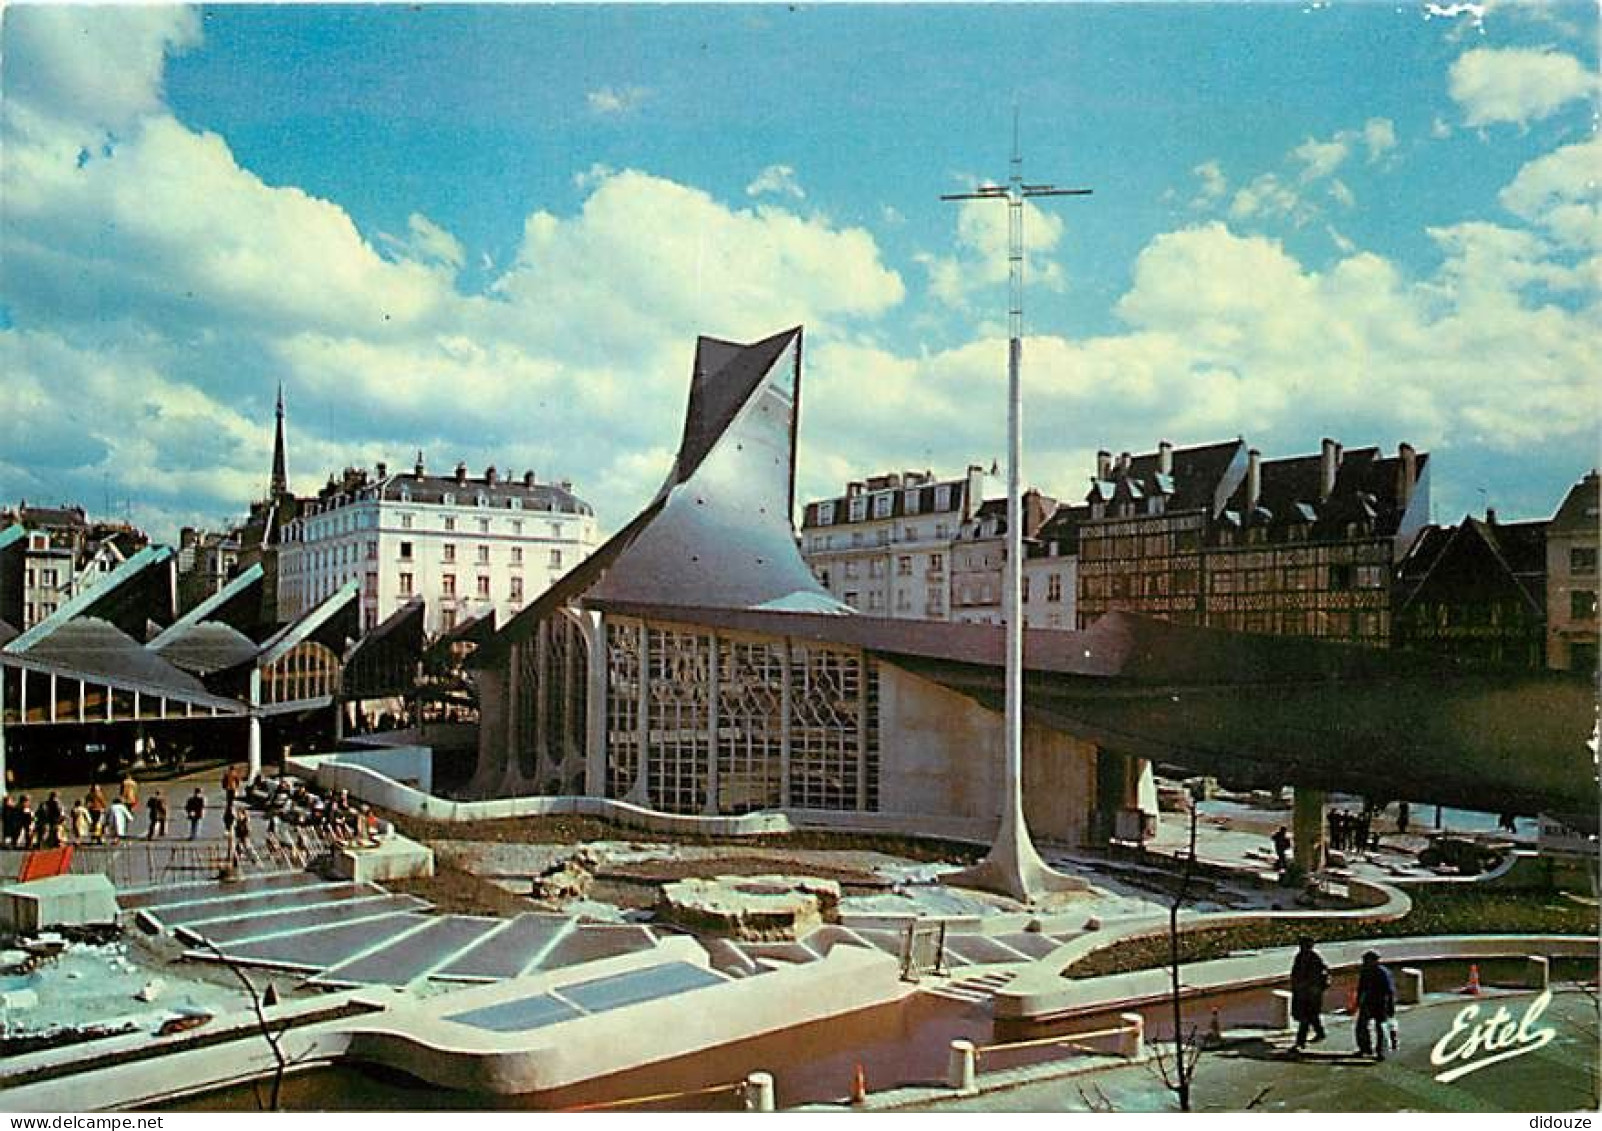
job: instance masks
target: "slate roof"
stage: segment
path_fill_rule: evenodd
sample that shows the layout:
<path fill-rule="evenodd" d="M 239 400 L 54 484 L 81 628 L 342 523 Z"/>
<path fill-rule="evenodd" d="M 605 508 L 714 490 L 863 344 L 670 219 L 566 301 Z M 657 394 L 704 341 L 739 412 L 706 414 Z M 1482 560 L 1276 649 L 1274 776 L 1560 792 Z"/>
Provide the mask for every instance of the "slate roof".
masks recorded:
<path fill-rule="evenodd" d="M 1095 480 L 1085 501 L 1139 498 L 1152 494 L 1167 495 L 1166 511 L 1212 510 L 1220 492 L 1237 468 L 1244 469 L 1245 441 L 1236 440 L 1171 450 L 1170 473 L 1164 477 L 1160 472 L 1160 453 L 1150 452 L 1132 457 L 1127 471 L 1119 475 L 1115 463 L 1112 480 Z"/>

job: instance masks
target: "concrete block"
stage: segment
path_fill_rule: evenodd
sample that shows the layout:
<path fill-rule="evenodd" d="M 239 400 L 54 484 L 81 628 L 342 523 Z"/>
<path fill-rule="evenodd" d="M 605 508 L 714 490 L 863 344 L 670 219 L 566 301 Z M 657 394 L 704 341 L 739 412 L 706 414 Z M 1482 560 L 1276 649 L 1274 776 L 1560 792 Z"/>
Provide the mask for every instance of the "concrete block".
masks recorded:
<path fill-rule="evenodd" d="M 1526 971 L 1526 986 L 1531 989 L 1538 990 L 1545 990 L 1549 988 L 1550 982 L 1550 964 L 1548 958 L 1541 956 L 1529 956 Z"/>
<path fill-rule="evenodd" d="M 775 1111 L 775 1097 L 774 1080 L 771 1074 L 766 1072 L 753 1072 L 746 1077 L 745 1105 L 746 1111 L 770 1113 Z"/>
<path fill-rule="evenodd" d="M 1270 996 L 1270 1009 L 1268 1027 L 1273 1030 L 1288 1030 L 1293 1028 L 1292 1005 L 1292 992 L 1285 990 L 1273 989 Z"/>
<path fill-rule="evenodd" d="M 949 1052 L 946 1085 L 957 1092 L 970 1093 L 976 1090 L 976 1059 L 975 1046 L 971 1041 L 958 1039 L 951 1042 Z"/>
<path fill-rule="evenodd" d="M 1415 967 L 1402 967 L 1397 982 L 1397 999 L 1400 1004 L 1420 1004 L 1424 995 L 1424 979 L 1422 970 Z"/>
<path fill-rule="evenodd" d="M 382 883 L 395 880 L 432 877 L 434 873 L 434 853 L 428 846 L 397 836 L 368 847 L 337 847 L 332 854 L 332 871 L 335 876 L 359 883 Z"/>
<path fill-rule="evenodd" d="M 0 927 L 17 933 L 30 934 L 48 927 L 115 923 L 118 913 L 114 887 L 108 878 L 101 874 L 72 875 L 68 874 L 11 885 L 0 890 Z"/>
<path fill-rule="evenodd" d="M 1119 1039 L 1118 1053 L 1125 1058 L 1134 1061 L 1143 1060 L 1145 1055 L 1144 1029 L 1145 1025 L 1143 1014 L 1131 1013 L 1120 1014 L 1120 1020 L 1125 1028 Z"/>

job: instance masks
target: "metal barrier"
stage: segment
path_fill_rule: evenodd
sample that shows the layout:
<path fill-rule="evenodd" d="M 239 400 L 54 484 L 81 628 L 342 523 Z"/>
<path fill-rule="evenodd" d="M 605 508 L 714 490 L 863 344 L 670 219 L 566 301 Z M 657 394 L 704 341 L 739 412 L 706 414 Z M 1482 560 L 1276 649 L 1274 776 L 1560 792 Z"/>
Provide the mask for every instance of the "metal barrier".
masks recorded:
<path fill-rule="evenodd" d="M 1130 1059 L 1138 1059 L 1144 1051 L 1144 1018 L 1137 1013 L 1120 1014 L 1122 1023 L 1113 1027 L 1085 1032 L 1057 1035 L 974 1047 L 973 1054 L 976 1061 L 985 1056 L 1003 1052 L 1046 1047 L 1063 1047 L 1079 1052 L 1106 1054 L 1106 1049 L 1090 1047 L 1082 1042 L 1118 1038 L 1118 1046 L 1112 1053 Z M 954 1050 L 958 1042 L 953 1042 Z"/>
<path fill-rule="evenodd" d="M 572 1113 L 633 1107 L 679 1099 L 733 1093 L 744 1095 L 756 1090 L 759 1103 L 762 1091 L 759 1080 L 753 1085 L 753 1078 L 768 1074 L 753 1074 L 752 1078 L 732 1083 L 714 1085 L 698 1089 L 658 1093 L 651 1095 L 596 1102 L 566 1107 L 559 1110 L 564 1113 Z M 770 1075 L 767 1080 L 766 1097 L 770 1105 L 772 1100 L 772 1081 Z M 758 1106 L 747 1110 L 764 1110 Z"/>

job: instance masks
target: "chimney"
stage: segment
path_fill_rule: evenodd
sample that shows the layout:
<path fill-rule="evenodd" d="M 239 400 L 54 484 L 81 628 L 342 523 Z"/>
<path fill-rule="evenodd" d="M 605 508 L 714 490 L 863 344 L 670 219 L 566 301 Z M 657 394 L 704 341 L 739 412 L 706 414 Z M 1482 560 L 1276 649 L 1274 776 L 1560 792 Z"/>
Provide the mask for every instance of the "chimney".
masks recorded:
<path fill-rule="evenodd" d="M 1493 507 L 1487 506 L 1485 516 L 1486 525 L 1495 526 L 1497 522 L 1497 512 Z"/>
<path fill-rule="evenodd" d="M 852 481 L 847 483 L 847 498 L 854 498 L 858 497 L 863 493 L 865 486 L 862 481 Z"/>
<path fill-rule="evenodd" d="M 387 477 L 387 463 L 384 461 L 378 461 L 375 468 L 376 474 L 376 478 L 381 480 Z"/>
<path fill-rule="evenodd" d="M 465 462 L 459 461 L 455 469 L 455 479 L 458 485 L 465 484 L 467 477 L 467 468 Z"/>
<path fill-rule="evenodd" d="M 1117 465 L 1117 474 L 1121 477 L 1128 475 L 1132 460 L 1131 455 L 1127 450 L 1119 454 Z"/>
<path fill-rule="evenodd" d="M 985 500 L 986 474 L 981 465 L 970 465 L 968 469 L 967 485 L 963 505 L 962 517 L 965 521 L 976 514 Z"/>
<path fill-rule="evenodd" d="M 1172 458 L 1173 446 L 1167 439 L 1159 442 L 1158 453 L 1158 472 L 1166 477 L 1172 474 Z"/>
<path fill-rule="evenodd" d="M 1100 450 L 1097 454 L 1097 479 L 1104 481 L 1110 480 L 1112 473 L 1112 457 L 1110 451 Z"/>
<path fill-rule="evenodd" d="M 1398 448 L 1399 463 L 1397 492 L 1398 508 L 1405 511 L 1412 499 L 1417 482 L 1417 458 L 1415 450 L 1409 443 L 1401 442 Z"/>
<path fill-rule="evenodd" d="M 1254 448 L 1248 450 L 1248 464 L 1246 480 L 1246 504 L 1245 509 L 1248 517 L 1255 511 L 1259 503 L 1261 486 L 1260 463 L 1260 452 Z"/>
<path fill-rule="evenodd" d="M 1342 454 L 1342 446 L 1336 441 L 1327 437 L 1322 440 L 1320 472 L 1319 503 L 1327 502 L 1333 493 Z"/>
<path fill-rule="evenodd" d="M 523 483 L 525 487 L 532 488 L 536 483 L 535 473 L 531 470 L 526 470 L 523 476 Z"/>
<path fill-rule="evenodd" d="M 485 480 L 488 485 L 494 485 L 497 481 L 497 470 L 493 464 L 485 469 Z"/>
<path fill-rule="evenodd" d="M 420 478 L 424 476 L 425 472 L 425 465 L 423 453 L 420 449 L 417 453 L 414 468 L 414 473 L 416 477 Z"/>

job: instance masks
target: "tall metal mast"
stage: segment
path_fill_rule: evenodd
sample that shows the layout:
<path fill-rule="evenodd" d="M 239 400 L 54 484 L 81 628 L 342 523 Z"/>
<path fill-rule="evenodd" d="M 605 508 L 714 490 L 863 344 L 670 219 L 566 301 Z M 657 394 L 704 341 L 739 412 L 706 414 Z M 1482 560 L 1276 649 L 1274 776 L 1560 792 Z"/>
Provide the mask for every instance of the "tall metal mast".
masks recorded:
<path fill-rule="evenodd" d="M 1031 840 L 1023 812 L 1022 789 L 1023 642 L 1024 632 L 1022 603 L 1023 523 L 1021 492 L 1021 371 L 1023 328 L 1024 251 L 1023 208 L 1026 198 L 1091 195 L 1091 188 L 1062 189 L 1050 184 L 1026 184 L 1023 179 L 1017 108 L 1015 104 L 1009 178 L 1006 185 L 986 185 L 971 193 L 941 195 L 943 201 L 984 200 L 1006 201 L 1009 213 L 1008 489 L 1005 591 L 1006 661 L 1005 676 L 1005 793 L 999 829 L 991 850 L 978 866 L 951 878 L 953 882 L 997 891 L 1028 902 L 1047 892 L 1084 888 L 1083 882 L 1052 870 L 1040 857 Z"/>

